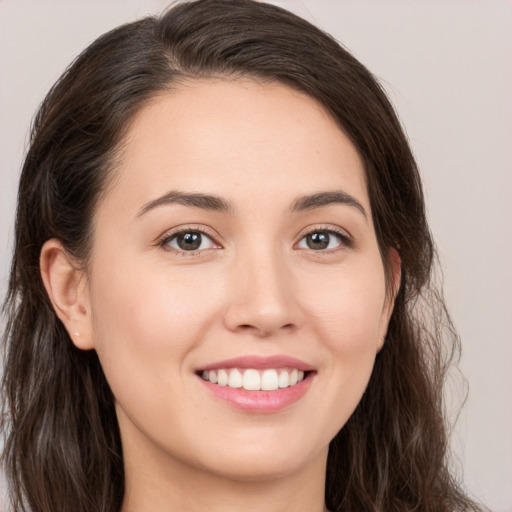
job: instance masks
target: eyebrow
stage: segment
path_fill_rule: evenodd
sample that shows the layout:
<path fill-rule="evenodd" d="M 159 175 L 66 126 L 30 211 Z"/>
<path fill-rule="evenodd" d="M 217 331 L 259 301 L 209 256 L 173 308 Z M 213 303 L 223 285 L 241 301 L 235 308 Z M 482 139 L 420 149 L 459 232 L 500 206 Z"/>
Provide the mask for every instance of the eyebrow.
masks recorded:
<path fill-rule="evenodd" d="M 327 191 L 301 197 L 298 198 L 292 203 L 291 210 L 293 212 L 309 210 L 326 206 L 333 204 L 344 204 L 355 208 L 361 212 L 366 219 L 368 219 L 367 212 L 360 202 L 350 195 L 342 191 Z"/>
<path fill-rule="evenodd" d="M 220 197 L 212 195 L 200 193 L 189 193 L 173 190 L 159 197 L 144 204 L 137 214 L 136 218 L 140 217 L 152 210 L 165 205 L 178 204 L 213 211 L 224 213 L 231 213 L 235 211 L 235 207 L 228 201 Z M 368 218 L 366 211 L 360 202 L 350 195 L 342 191 L 326 191 L 300 197 L 293 201 L 290 207 L 290 212 L 297 212 L 310 210 L 323 207 L 332 204 L 344 204 L 355 208 L 361 212 L 366 219 Z"/>
<path fill-rule="evenodd" d="M 188 193 L 177 191 L 171 191 L 145 204 L 139 211 L 136 216 L 137 218 L 156 208 L 166 205 L 177 204 L 194 207 L 202 209 L 227 213 L 234 210 L 233 206 L 227 201 L 219 197 L 211 195 L 199 193 Z"/>

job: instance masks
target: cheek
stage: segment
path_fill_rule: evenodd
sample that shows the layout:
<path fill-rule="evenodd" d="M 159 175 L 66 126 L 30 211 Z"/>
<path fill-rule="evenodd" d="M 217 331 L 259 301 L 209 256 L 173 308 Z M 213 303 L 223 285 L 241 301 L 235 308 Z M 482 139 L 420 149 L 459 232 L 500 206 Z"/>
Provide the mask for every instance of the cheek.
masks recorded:
<path fill-rule="evenodd" d="M 333 402 L 333 406 L 339 409 L 343 423 L 357 405 L 367 385 L 374 365 L 374 361 L 387 327 L 387 316 L 385 312 L 385 285 L 384 274 L 379 260 L 365 265 L 340 268 L 335 277 L 316 281 L 323 284 L 321 289 L 317 288 L 315 293 L 311 294 L 308 302 L 310 315 L 313 323 L 312 328 L 319 334 L 326 363 L 325 372 L 332 384 L 329 391 Z"/>
<path fill-rule="evenodd" d="M 385 331 L 387 320 L 385 312 L 385 285 L 384 276 L 381 265 L 377 263 L 359 268 L 339 269 L 339 272 L 323 279 L 319 278 L 315 281 L 323 285 L 309 291 L 308 303 L 309 315 L 315 322 L 315 328 L 323 334 L 323 339 L 333 353 L 342 353 L 355 356 L 369 350 L 375 352 Z"/>
<path fill-rule="evenodd" d="M 117 261 L 115 266 L 104 266 L 95 272 L 91 296 L 94 325 L 95 346 L 106 374 L 114 390 L 116 381 L 122 381 L 128 370 L 132 380 L 138 380 L 141 386 L 157 385 L 158 379 L 168 380 L 171 374 L 183 371 L 187 355 L 200 342 L 215 320 L 214 308 L 218 301 L 215 294 L 219 288 L 201 274 L 190 272 L 187 279 L 183 279 L 183 271 L 170 272 L 166 267 L 144 264 L 140 261 Z"/>
<path fill-rule="evenodd" d="M 183 273 L 170 271 L 168 267 L 144 264 L 136 261 L 116 262 L 115 267 L 103 267 L 106 271 L 96 272 L 91 297 L 94 319 L 94 332 L 96 348 L 102 367 L 116 400 L 118 409 L 122 411 L 120 421 L 125 417 L 143 431 L 153 432 L 157 438 L 166 439 L 166 430 L 171 425 L 176 432 L 180 431 L 182 423 L 180 418 L 186 417 L 195 398 L 191 391 L 189 374 L 192 367 L 189 356 L 201 344 L 216 318 L 214 309 L 219 302 L 214 294 L 222 292 L 204 274 L 190 272 L 187 279 L 183 279 Z"/>
<path fill-rule="evenodd" d="M 303 308 L 309 321 L 309 339 L 317 340 L 316 351 L 322 364 L 318 372 L 319 393 L 314 399 L 325 406 L 317 408 L 314 423 L 316 429 L 325 433 L 324 441 L 329 442 L 348 420 L 358 405 L 370 379 L 375 359 L 387 321 L 384 311 L 385 295 L 385 286 L 384 275 L 380 261 L 376 258 L 375 263 L 358 266 L 354 265 L 341 266 L 335 270 L 318 268 L 314 280 L 300 279 L 303 284 L 299 293 L 304 299 Z M 311 282 L 315 282 L 315 287 L 307 286 Z"/>

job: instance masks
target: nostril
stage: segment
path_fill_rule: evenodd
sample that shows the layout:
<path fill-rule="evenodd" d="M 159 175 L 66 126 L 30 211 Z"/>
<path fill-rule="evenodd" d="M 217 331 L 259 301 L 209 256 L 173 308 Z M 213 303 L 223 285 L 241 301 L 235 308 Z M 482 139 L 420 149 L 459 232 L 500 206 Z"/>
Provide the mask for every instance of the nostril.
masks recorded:
<path fill-rule="evenodd" d="M 260 325 L 242 324 L 238 326 L 239 332 L 253 333 L 262 338 L 274 335 L 279 331 L 283 331 L 290 332 L 295 329 L 295 324 L 291 323 L 287 323 L 287 324 L 277 327 L 270 325 Z"/>
<path fill-rule="evenodd" d="M 265 302 L 263 305 L 261 300 L 250 300 L 250 296 L 244 303 L 234 303 L 230 304 L 225 313 L 224 320 L 226 327 L 233 332 L 237 332 L 247 334 L 252 334 L 259 337 L 267 337 L 273 334 L 284 333 L 290 333 L 298 326 L 300 317 L 299 310 L 293 300 L 287 300 L 283 299 L 283 303 L 278 305 Z"/>

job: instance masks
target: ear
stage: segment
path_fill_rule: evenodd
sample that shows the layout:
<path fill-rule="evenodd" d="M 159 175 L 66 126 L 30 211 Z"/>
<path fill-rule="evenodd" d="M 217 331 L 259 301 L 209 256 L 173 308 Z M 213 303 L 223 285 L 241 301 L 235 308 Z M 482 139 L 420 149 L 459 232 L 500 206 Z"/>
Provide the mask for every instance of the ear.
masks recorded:
<path fill-rule="evenodd" d="M 391 316 L 395 300 L 399 290 L 401 283 L 401 259 L 397 249 L 393 248 L 390 248 L 388 254 L 388 259 L 391 269 L 391 287 L 389 299 L 391 310 L 389 316 Z"/>
<path fill-rule="evenodd" d="M 387 332 L 388 325 L 394 308 L 395 300 L 399 290 L 401 282 L 401 259 L 398 252 L 395 248 L 390 248 L 388 252 L 388 263 L 390 266 L 391 275 L 388 283 L 387 284 L 388 289 L 386 295 L 383 312 L 380 337 L 379 335 L 378 350 L 380 351 L 384 344 Z"/>
<path fill-rule="evenodd" d="M 84 271 L 79 269 L 63 246 L 61 242 L 56 239 L 50 239 L 43 245 L 40 255 L 40 271 L 45 288 L 56 314 L 64 325 L 72 341 L 77 348 L 87 350 L 95 348 L 93 343 L 91 313 L 86 275 Z"/>

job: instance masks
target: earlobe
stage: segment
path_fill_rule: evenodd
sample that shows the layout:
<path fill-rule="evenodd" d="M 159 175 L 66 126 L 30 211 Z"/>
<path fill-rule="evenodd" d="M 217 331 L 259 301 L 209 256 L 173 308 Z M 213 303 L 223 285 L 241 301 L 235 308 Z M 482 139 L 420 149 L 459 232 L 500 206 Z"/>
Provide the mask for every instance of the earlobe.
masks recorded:
<path fill-rule="evenodd" d="M 86 273 L 74 265 L 72 259 L 58 239 L 50 239 L 43 245 L 40 256 L 40 269 L 43 282 L 47 293 L 56 314 L 64 325 L 72 341 L 76 347 L 85 350 L 93 349 L 92 330 Z"/>

